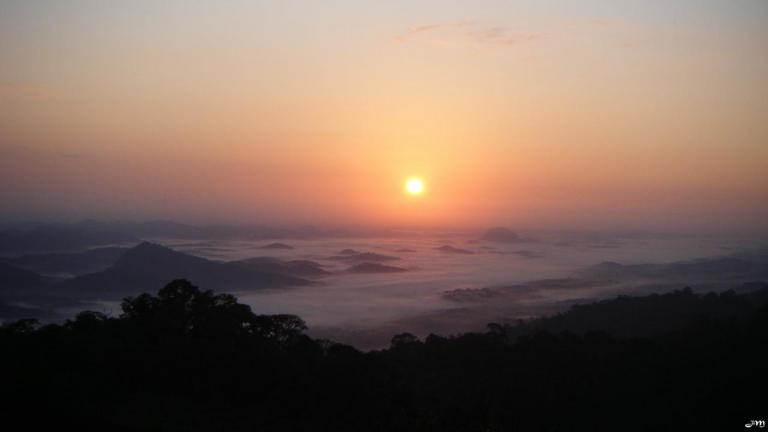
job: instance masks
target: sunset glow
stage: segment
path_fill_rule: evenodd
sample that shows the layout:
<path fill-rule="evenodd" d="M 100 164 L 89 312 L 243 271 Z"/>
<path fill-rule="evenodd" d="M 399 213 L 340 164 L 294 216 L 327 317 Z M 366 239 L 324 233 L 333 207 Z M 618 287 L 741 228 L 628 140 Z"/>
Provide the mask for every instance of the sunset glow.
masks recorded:
<path fill-rule="evenodd" d="M 407 180 L 405 187 L 408 194 L 415 195 L 419 195 L 423 193 L 424 188 L 424 184 L 422 180 L 418 178 L 411 178 Z"/>
<path fill-rule="evenodd" d="M 522 226 L 622 227 L 751 228 L 765 226 L 768 147 L 768 129 L 761 113 L 768 112 L 768 2 L 674 3 L 577 2 L 561 4 L 533 1 L 507 2 L 229 2 L 213 8 L 197 3 L 140 1 L 116 4 L 77 0 L 73 2 L 7 2 L 0 11 L 0 100 L 0 202 L 7 203 L 5 219 L 52 216 L 122 218 L 127 211 L 138 218 L 165 218 L 201 222 L 409 225 L 416 219 L 400 200 L 420 193 L 403 191 L 401 183 L 415 172 L 430 180 L 421 194 L 431 199 L 419 208 L 418 220 L 446 226 L 468 227 L 507 223 Z"/>
<path fill-rule="evenodd" d="M 104 430 L 129 430 L 400 431 L 602 430 L 616 425 L 633 430 L 726 430 L 764 426 L 766 411 L 758 398 L 768 347 L 768 0 L 461 0 L 112 0 L 0 0 L 0 354 L 4 397 L 0 396 L 0 424 L 38 430 L 49 417 L 58 429 L 101 423 Z"/>

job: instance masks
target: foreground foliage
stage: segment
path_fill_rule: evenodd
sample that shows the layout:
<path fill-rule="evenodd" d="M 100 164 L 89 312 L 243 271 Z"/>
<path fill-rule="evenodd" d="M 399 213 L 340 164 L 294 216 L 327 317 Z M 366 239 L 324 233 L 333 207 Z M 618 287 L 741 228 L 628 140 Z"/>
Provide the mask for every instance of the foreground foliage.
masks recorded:
<path fill-rule="evenodd" d="M 201 291 L 186 280 L 173 281 L 155 296 L 146 294 L 123 301 L 121 317 L 111 318 L 96 312 L 83 312 L 64 324 L 39 327 L 33 319 L 7 323 L 0 328 L 0 368 L 3 372 L 1 415 L 5 422 L 20 421 L 30 430 L 53 424 L 57 430 L 73 424 L 80 429 L 185 431 L 248 430 L 303 431 L 390 431 L 741 430 L 751 419 L 766 417 L 763 389 L 768 377 L 764 366 L 768 345 L 768 312 L 766 288 L 743 296 L 730 293 L 699 296 L 689 291 L 636 299 L 624 298 L 580 308 L 551 319 L 513 326 L 489 325 L 488 332 L 447 338 L 431 335 L 422 341 L 408 334 L 394 336 L 390 349 L 363 353 L 351 347 L 307 337 L 302 319 L 289 315 L 257 315 L 230 295 Z M 618 337 L 591 329 L 603 322 L 616 334 L 635 334 L 650 315 L 647 335 Z M 621 316 L 632 331 L 622 331 Z M 561 332 L 571 324 L 578 333 Z M 690 318 L 683 324 L 677 316 Z"/>

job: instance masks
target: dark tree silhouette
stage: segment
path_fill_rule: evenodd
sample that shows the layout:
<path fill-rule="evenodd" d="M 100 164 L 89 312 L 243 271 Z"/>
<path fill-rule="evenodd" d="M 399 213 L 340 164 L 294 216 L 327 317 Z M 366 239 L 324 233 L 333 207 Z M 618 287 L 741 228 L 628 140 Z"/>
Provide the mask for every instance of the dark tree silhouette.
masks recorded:
<path fill-rule="evenodd" d="M 401 347 L 406 346 L 413 343 L 418 342 L 418 338 L 414 335 L 410 333 L 402 333 L 396 335 L 392 337 L 391 342 L 391 348 L 397 348 Z"/>
<path fill-rule="evenodd" d="M 41 325 L 36 320 L 21 320 L 0 325 L 0 368 L 3 372 L 0 394 L 0 424 L 8 428 L 21 423 L 24 429 L 82 429 L 148 431 L 457 431 L 686 430 L 737 430 L 754 418 L 765 418 L 763 386 L 768 380 L 764 363 L 768 349 L 768 287 L 751 292 L 698 295 L 689 290 L 637 298 L 625 297 L 577 307 L 557 316 L 509 325 L 489 323 L 487 332 L 445 337 L 430 334 L 422 341 L 409 332 L 393 336 L 390 349 L 365 353 L 327 340 L 314 340 L 305 335 L 306 324 L 293 315 L 257 315 L 230 295 L 204 291 L 185 280 L 174 280 L 155 295 L 145 294 L 125 299 L 118 318 L 89 310 L 62 324 Z"/>

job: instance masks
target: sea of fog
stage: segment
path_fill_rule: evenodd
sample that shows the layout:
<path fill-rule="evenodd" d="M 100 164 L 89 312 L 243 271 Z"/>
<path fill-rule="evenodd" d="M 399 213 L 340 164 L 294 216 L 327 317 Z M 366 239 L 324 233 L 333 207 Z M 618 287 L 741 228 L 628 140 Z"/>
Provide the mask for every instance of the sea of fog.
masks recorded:
<path fill-rule="evenodd" d="M 507 286 L 545 279 L 569 278 L 581 269 L 608 261 L 626 264 L 662 263 L 725 255 L 735 251 L 766 246 L 757 240 L 699 237 L 634 235 L 618 236 L 538 233 L 524 242 L 503 243 L 478 240 L 476 236 L 462 233 L 421 235 L 411 233 L 400 238 L 349 238 L 306 240 L 280 240 L 294 249 L 262 249 L 269 241 L 251 240 L 194 241 L 163 238 L 153 240 L 178 250 L 210 259 L 227 261 L 262 256 L 269 256 L 287 260 L 310 260 L 320 263 L 330 274 L 311 286 L 235 293 L 241 302 L 249 304 L 256 313 L 270 314 L 283 313 L 296 314 L 307 322 L 310 334 L 365 348 L 384 347 L 394 333 L 410 332 L 422 337 L 430 333 L 449 334 L 480 330 L 489 322 L 506 322 L 559 311 L 574 303 L 634 292 L 632 284 L 561 289 L 521 290 L 516 296 L 482 301 L 457 301 L 444 295 L 449 290 Z M 401 259 L 386 264 L 406 268 L 407 273 L 355 274 L 346 271 L 350 264 L 329 259 L 345 249 L 395 256 Z M 447 245 L 473 253 L 446 252 L 437 248 Z"/>

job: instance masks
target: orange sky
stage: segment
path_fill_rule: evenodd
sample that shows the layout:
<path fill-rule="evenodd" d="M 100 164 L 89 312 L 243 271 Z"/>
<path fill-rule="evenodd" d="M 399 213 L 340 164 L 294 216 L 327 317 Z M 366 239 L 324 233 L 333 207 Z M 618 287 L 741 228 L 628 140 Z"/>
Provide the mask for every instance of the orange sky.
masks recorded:
<path fill-rule="evenodd" d="M 528 227 L 766 228 L 768 198 L 768 3 L 762 1 L 724 2 L 578 2 L 558 3 L 485 1 L 363 2 L 160 2 L 138 1 L 120 5 L 80 1 L 2 2 L 0 15 L 0 219 L 45 218 L 170 218 L 193 222 L 229 222 L 444 226 L 482 226 L 493 224 Z M 403 181 L 414 175 L 424 178 L 427 192 L 416 199 L 403 194 Z"/>

